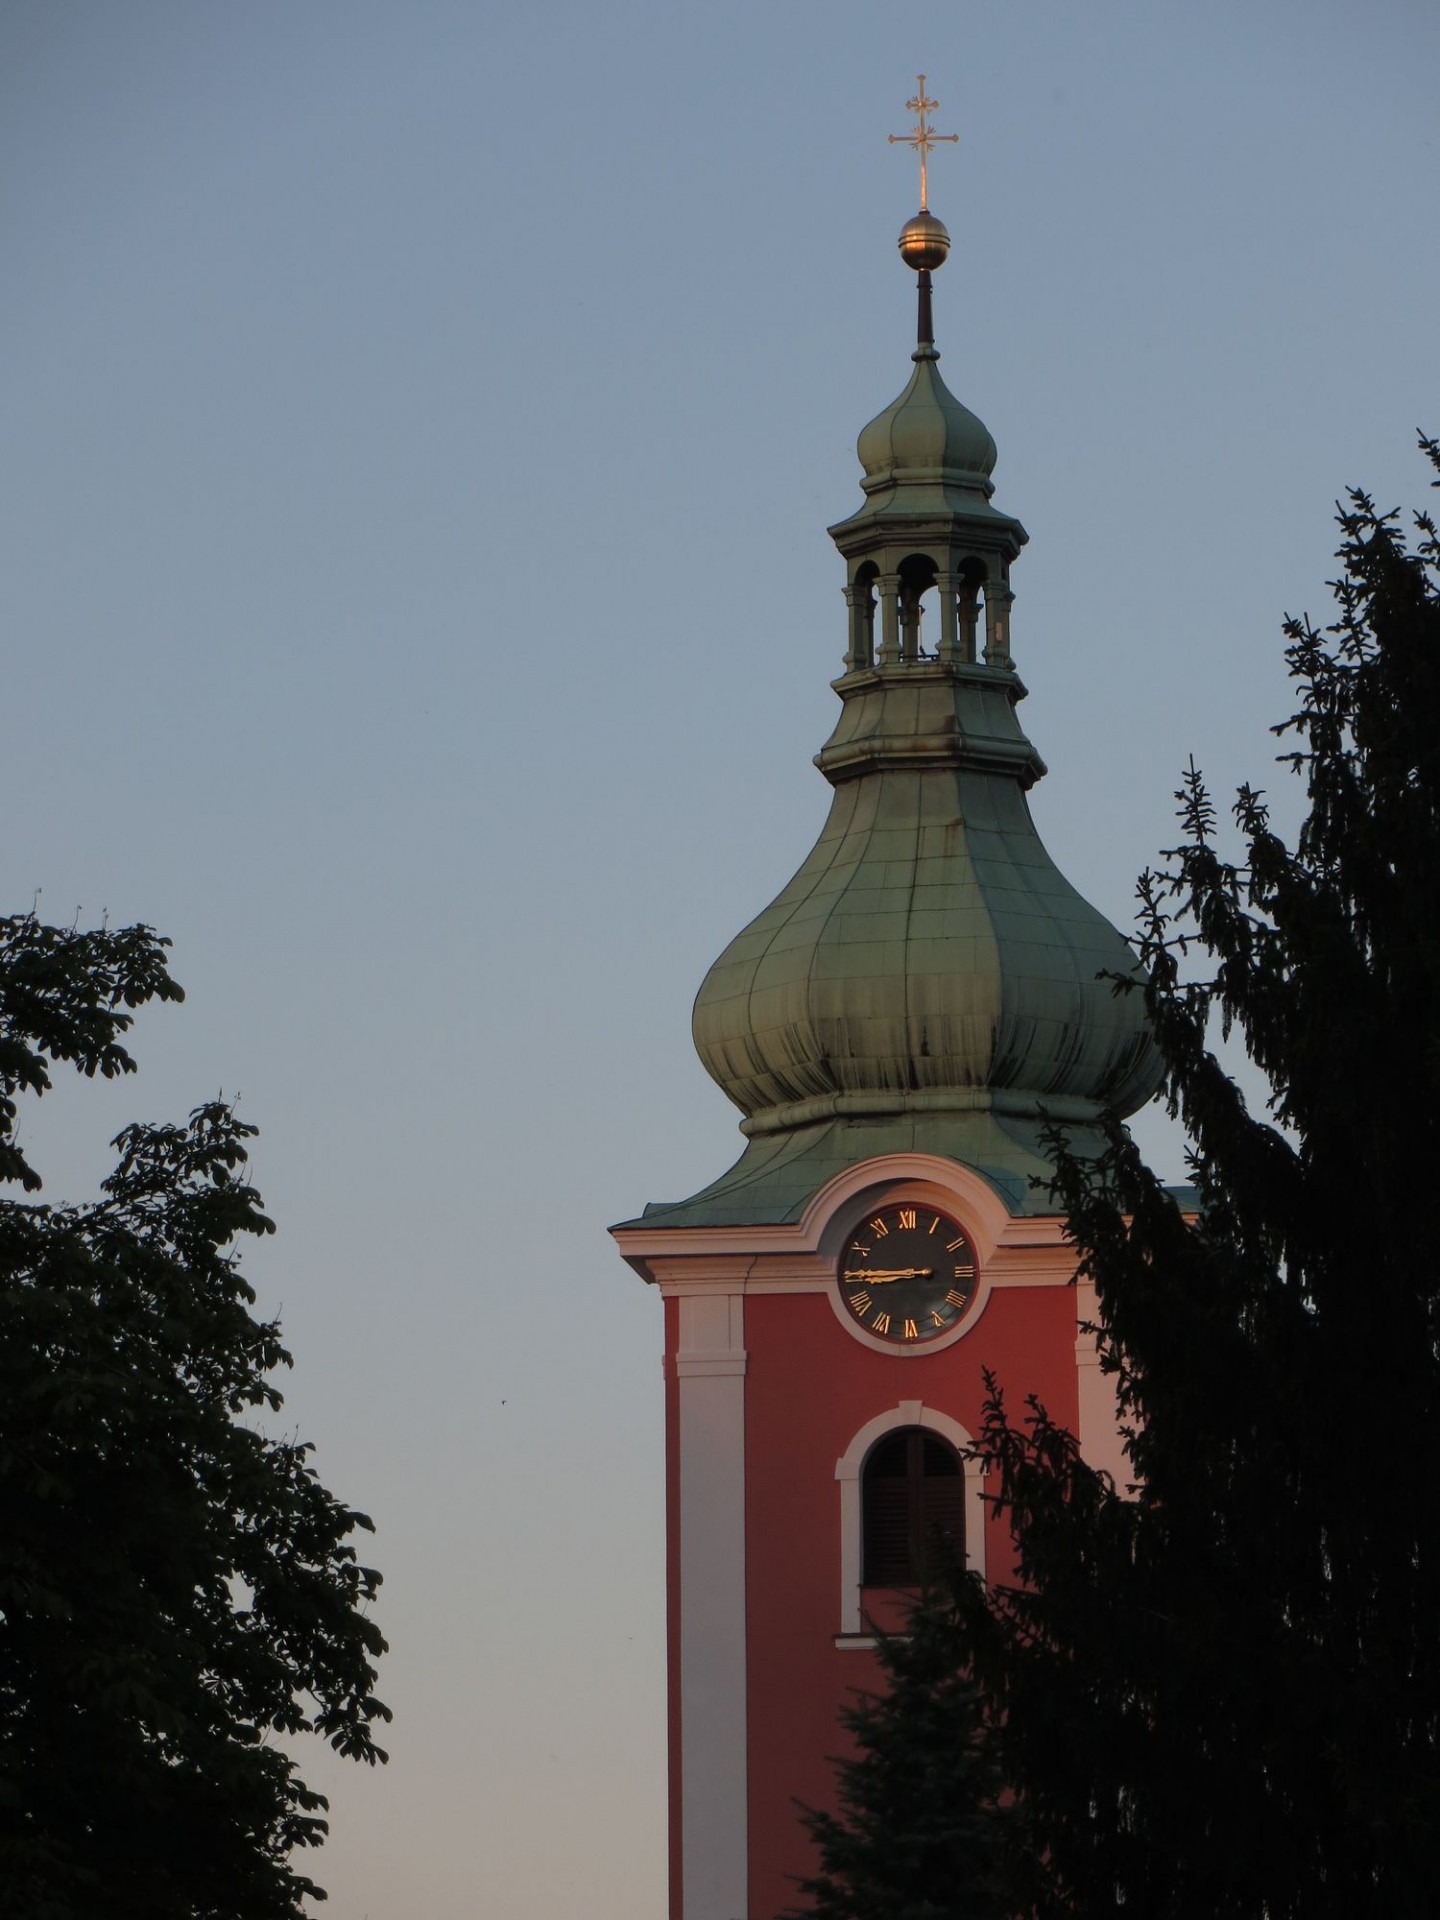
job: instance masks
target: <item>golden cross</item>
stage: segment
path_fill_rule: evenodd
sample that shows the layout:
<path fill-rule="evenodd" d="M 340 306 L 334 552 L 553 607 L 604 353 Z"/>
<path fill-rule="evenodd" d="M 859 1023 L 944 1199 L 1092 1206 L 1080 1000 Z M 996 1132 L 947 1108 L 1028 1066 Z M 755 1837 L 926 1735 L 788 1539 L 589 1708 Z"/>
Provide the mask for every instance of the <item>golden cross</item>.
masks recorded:
<path fill-rule="evenodd" d="M 913 133 L 905 136 L 889 135 L 888 139 L 891 144 L 909 144 L 917 150 L 920 163 L 920 211 L 928 211 L 927 156 L 932 145 L 938 142 L 958 143 L 959 135 L 940 135 L 935 133 L 928 123 L 926 114 L 938 106 L 938 101 L 925 97 L 925 74 L 919 74 L 917 95 L 906 103 L 908 109 L 918 115 Z"/>

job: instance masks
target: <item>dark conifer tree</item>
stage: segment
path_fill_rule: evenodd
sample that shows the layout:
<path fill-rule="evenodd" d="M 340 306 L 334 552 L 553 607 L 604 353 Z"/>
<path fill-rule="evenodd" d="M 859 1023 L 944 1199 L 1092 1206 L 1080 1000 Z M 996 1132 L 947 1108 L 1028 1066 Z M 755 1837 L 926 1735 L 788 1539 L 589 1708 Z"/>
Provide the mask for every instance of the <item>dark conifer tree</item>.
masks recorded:
<path fill-rule="evenodd" d="M 1084 1272 L 1096 1284 L 1102 1357 L 1116 1377 L 1134 1482 L 1118 1489 L 1082 1461 L 1074 1439 L 1033 1402 L 1018 1420 L 992 1380 L 983 1440 L 1019 1547 L 1020 1584 L 987 1592 L 968 1581 L 924 1617 L 914 1656 L 972 1715 L 924 1797 L 957 1839 L 947 1856 L 896 1854 L 887 1820 L 891 1773 L 868 1759 L 871 1744 L 911 1760 L 935 1748 L 934 1711 L 890 1648 L 891 1693 L 855 1724 L 862 1756 L 842 1769 L 840 1820 L 812 1820 L 827 1872 L 810 1886 L 829 1920 L 998 1911 L 1056 1920 L 1125 1913 L 1155 1920 L 1406 1920 L 1435 1912 L 1440 1809 L 1440 1020 L 1440 539 L 1430 516 L 1416 516 L 1416 537 L 1358 492 L 1344 509 L 1335 623 L 1287 622 L 1288 658 L 1299 696 L 1282 757 L 1305 784 L 1309 810 L 1292 849 L 1274 828 L 1261 792 L 1242 789 L 1234 808 L 1240 853 L 1226 855 L 1216 808 L 1193 768 L 1179 793 L 1184 840 L 1140 885 L 1147 998 L 1166 1069 L 1165 1095 L 1189 1134 L 1196 1210 L 1183 1212 L 1117 1125 L 1100 1161 L 1080 1162 L 1056 1136 L 1057 1187 Z M 963 1872 L 960 1823 L 994 1796 L 972 1736 L 983 1726 L 1033 1848 L 1031 1883 L 1009 1879 L 1009 1907 L 952 1905 L 947 1876 Z M 1268 1110 L 1254 1112 L 1212 1049 L 1217 1031 L 1240 1040 L 1268 1087 Z"/>
<path fill-rule="evenodd" d="M 1440 1812 L 1440 1292 L 1436 1202 L 1440 1161 L 1440 543 L 1426 515 L 1413 542 L 1365 495 L 1343 511 L 1336 623 L 1288 622 L 1289 662 L 1300 693 L 1284 756 L 1306 784 L 1309 811 L 1292 849 L 1274 829 L 1261 793 L 1242 789 L 1234 809 L 1243 852 L 1226 857 L 1213 804 L 1193 769 L 1181 793 L 1184 842 L 1141 886 L 1150 1007 L 1166 1067 L 1166 1095 L 1188 1130 L 1199 1213 L 1189 1224 L 1118 1127 L 1099 1165 L 1060 1155 L 1059 1193 L 1098 1301 L 1105 1361 L 1116 1371 L 1135 1486 L 1113 1491 L 1036 1405 L 1018 1426 L 994 1390 L 985 1437 L 1018 1538 L 1023 1588 L 957 1598 L 954 1657 L 973 1665 L 1002 1728 L 1003 1761 L 1047 1865 L 1041 1916 L 1131 1913 L 1157 1920 L 1343 1920 L 1434 1912 Z M 1269 1113 L 1254 1113 L 1211 1049 L 1216 1027 L 1239 1038 L 1269 1087 Z"/>
<path fill-rule="evenodd" d="M 947 1602 L 929 1594 L 921 1597 L 904 1634 L 877 1634 L 877 1652 L 887 1691 L 859 1695 L 842 1712 L 842 1724 L 854 1740 L 854 1754 L 837 1762 L 838 1814 L 806 1809 L 801 1816 L 819 1852 L 820 1871 L 801 1882 L 806 1920 L 1011 1920 L 1018 1842 L 1010 1809 L 1001 1806 L 1001 1783 L 985 1727 L 983 1704 L 976 1686 L 956 1667 L 954 1627 Z"/>

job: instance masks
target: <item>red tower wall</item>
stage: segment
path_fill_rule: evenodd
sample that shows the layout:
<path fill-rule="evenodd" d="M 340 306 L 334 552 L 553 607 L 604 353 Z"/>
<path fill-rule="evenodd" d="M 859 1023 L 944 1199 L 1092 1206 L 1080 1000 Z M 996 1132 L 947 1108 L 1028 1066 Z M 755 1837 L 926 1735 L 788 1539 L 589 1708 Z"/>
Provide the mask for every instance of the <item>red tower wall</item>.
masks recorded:
<path fill-rule="evenodd" d="M 919 1399 L 979 1434 L 983 1399 L 982 1368 L 992 1368 L 1014 1402 L 1033 1392 L 1072 1429 L 1077 1423 L 1075 1293 L 1066 1286 L 995 1291 L 966 1338 L 934 1356 L 885 1356 L 860 1346 L 841 1325 L 823 1295 L 768 1296 L 746 1302 L 746 1619 L 748 1666 L 750 1916 L 770 1920 L 796 1903 L 796 1878 L 813 1866 L 812 1850 L 796 1815 L 796 1801 L 821 1808 L 833 1805 L 833 1757 L 845 1744 L 836 1716 L 848 1693 L 876 1684 L 875 1657 L 853 1644 L 839 1647 L 840 1497 L 835 1464 L 861 1426 L 902 1401 Z M 1009 1535 L 991 1521 L 986 1562 L 989 1578 L 1008 1576 Z M 877 1613 L 891 1596 L 873 1595 Z"/>
<path fill-rule="evenodd" d="M 832 1806 L 840 1708 L 849 1694 L 877 1682 L 864 1620 L 898 1624 L 904 1596 L 860 1588 L 860 1472 L 869 1448 L 889 1429 L 919 1423 L 947 1437 L 969 1460 L 965 1483 L 967 1559 L 993 1581 L 1014 1573 L 1008 1532 L 983 1503 L 981 1469 L 968 1446 L 981 1433 L 985 1369 L 995 1374 L 1014 1408 L 1032 1393 L 1078 1435 L 1087 1457 L 1123 1475 L 1111 1389 L 1083 1327 L 1095 1311 L 1089 1287 L 1073 1284 L 1073 1256 L 1058 1218 L 1012 1217 L 993 1188 L 964 1166 L 915 1153 L 866 1162 L 835 1178 L 798 1224 L 748 1229 L 617 1229 L 623 1252 L 665 1295 L 666 1353 L 672 1920 L 773 1920 L 798 1902 L 796 1881 L 814 1865 L 796 1805 Z M 980 1276 L 969 1317 L 934 1348 L 895 1348 L 854 1327 L 839 1302 L 834 1273 L 844 1238 L 881 1197 L 931 1203 L 959 1221 L 977 1249 Z"/>

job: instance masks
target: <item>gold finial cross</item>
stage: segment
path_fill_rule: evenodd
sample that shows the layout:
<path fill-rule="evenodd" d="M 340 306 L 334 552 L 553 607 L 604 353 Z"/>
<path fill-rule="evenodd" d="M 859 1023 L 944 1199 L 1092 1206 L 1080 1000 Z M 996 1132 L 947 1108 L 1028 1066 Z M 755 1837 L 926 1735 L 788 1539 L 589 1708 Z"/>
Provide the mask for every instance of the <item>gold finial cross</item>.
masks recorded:
<path fill-rule="evenodd" d="M 888 139 L 891 144 L 909 144 L 918 151 L 920 166 L 920 211 L 928 211 L 927 155 L 932 145 L 938 142 L 958 143 L 959 135 L 939 135 L 928 125 L 927 114 L 938 106 L 938 101 L 925 97 L 925 74 L 919 74 L 917 95 L 906 103 L 908 109 L 918 115 L 913 133 L 905 136 L 889 135 Z"/>

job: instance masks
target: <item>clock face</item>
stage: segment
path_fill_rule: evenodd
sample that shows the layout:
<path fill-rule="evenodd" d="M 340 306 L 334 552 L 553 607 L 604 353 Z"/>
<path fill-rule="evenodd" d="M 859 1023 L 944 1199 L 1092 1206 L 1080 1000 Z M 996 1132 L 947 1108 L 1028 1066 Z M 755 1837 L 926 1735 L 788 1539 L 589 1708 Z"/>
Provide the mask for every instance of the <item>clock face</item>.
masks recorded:
<path fill-rule="evenodd" d="M 885 1207 L 861 1224 L 846 1242 L 839 1264 L 839 1291 L 849 1313 L 866 1332 L 901 1347 L 915 1347 L 940 1336 L 955 1326 L 971 1300 L 977 1281 L 977 1256 L 972 1242 L 955 1220 L 924 1203 L 903 1202 Z"/>

